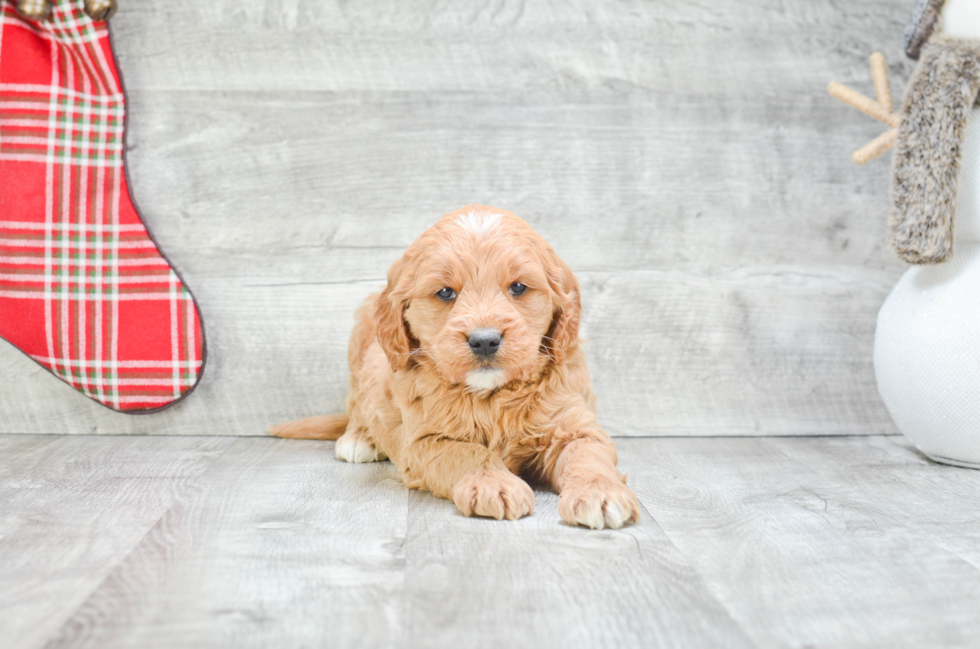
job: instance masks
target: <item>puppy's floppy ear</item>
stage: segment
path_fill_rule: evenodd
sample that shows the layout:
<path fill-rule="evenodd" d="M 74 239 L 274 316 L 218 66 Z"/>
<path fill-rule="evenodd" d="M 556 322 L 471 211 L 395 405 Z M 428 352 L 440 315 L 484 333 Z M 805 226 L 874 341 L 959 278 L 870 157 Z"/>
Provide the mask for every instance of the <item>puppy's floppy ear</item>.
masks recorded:
<path fill-rule="evenodd" d="M 375 309 L 377 339 L 387 357 L 392 370 L 396 372 L 407 367 L 410 356 L 411 346 L 406 323 L 404 319 L 405 301 L 398 289 L 406 262 L 404 258 L 395 262 L 389 270 L 387 286 L 377 299 Z"/>
<path fill-rule="evenodd" d="M 577 341 L 581 312 L 581 305 L 579 284 L 571 270 L 557 255 L 553 250 L 549 250 L 545 258 L 549 284 L 554 297 L 553 319 L 544 342 L 546 348 L 556 365 L 561 365 Z"/>

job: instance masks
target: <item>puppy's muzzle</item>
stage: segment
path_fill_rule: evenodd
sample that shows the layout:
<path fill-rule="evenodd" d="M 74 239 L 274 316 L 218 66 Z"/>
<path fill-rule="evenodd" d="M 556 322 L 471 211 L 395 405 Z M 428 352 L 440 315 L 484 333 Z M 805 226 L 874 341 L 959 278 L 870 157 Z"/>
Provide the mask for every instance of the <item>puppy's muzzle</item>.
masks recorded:
<path fill-rule="evenodd" d="M 473 331 L 469 336 L 468 343 L 473 354 L 479 358 L 489 360 L 496 354 L 502 342 L 502 333 L 496 329 L 488 328 L 481 328 Z"/>

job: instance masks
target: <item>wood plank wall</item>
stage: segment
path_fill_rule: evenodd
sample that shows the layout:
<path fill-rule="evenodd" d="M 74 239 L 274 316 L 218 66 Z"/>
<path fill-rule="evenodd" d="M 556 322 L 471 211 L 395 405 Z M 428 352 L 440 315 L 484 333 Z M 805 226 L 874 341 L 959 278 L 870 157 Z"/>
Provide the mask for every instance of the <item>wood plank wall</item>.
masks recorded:
<path fill-rule="evenodd" d="M 876 312 L 904 268 L 884 245 L 890 175 L 888 157 L 858 169 L 848 154 L 881 131 L 880 125 L 829 98 L 824 87 L 833 79 L 872 94 L 867 58 L 877 48 L 888 57 L 896 103 L 912 68 L 901 53 L 901 36 L 911 1 L 750 0 L 734 2 L 556 0 L 552 2 L 392 0 L 351 3 L 322 0 L 178 0 L 162 3 L 123 0 L 111 27 L 130 99 L 129 161 L 134 190 L 148 226 L 200 300 L 211 352 L 204 382 L 184 404 L 155 416 L 115 414 L 76 394 L 7 344 L 0 342 L 0 432 L 262 435 L 271 422 L 341 409 L 346 389 L 345 347 L 355 305 L 383 282 L 387 267 L 417 235 L 446 211 L 473 201 L 510 209 L 534 224 L 577 272 L 583 286 L 584 322 L 602 420 L 615 435 L 875 434 L 896 432 L 876 392 L 871 357 Z"/>

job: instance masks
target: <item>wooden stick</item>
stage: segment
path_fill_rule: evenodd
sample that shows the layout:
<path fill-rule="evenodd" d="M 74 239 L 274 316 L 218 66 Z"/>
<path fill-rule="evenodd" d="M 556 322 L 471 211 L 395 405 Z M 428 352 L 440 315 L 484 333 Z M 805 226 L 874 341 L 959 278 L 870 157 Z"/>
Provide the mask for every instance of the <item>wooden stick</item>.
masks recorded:
<path fill-rule="evenodd" d="M 887 113 L 891 114 L 893 111 L 893 106 L 888 75 L 886 61 L 883 55 L 879 51 L 871 55 L 869 60 L 876 93 L 876 97 L 878 102 Z"/>
<path fill-rule="evenodd" d="M 886 111 L 881 104 L 837 82 L 831 82 L 828 87 L 828 92 L 837 99 L 880 121 L 897 128 L 901 122 L 901 116 Z"/>
<path fill-rule="evenodd" d="M 860 149 L 853 153 L 852 158 L 856 164 L 861 165 L 877 157 L 894 146 L 898 133 L 898 128 L 892 128 L 876 138 Z"/>

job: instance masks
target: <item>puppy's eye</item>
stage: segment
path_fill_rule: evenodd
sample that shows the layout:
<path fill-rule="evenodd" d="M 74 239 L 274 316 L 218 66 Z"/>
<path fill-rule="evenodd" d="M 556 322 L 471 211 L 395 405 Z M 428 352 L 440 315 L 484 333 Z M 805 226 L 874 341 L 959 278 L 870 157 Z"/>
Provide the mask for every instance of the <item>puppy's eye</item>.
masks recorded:
<path fill-rule="evenodd" d="M 456 292 L 452 289 L 448 287 L 445 287 L 436 293 L 436 297 L 444 301 L 450 301 L 456 298 L 457 296 Z"/>
<path fill-rule="evenodd" d="M 523 294 L 527 290 L 526 286 L 518 282 L 514 282 L 509 288 L 509 291 L 512 296 L 519 296 Z"/>

